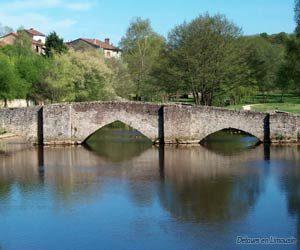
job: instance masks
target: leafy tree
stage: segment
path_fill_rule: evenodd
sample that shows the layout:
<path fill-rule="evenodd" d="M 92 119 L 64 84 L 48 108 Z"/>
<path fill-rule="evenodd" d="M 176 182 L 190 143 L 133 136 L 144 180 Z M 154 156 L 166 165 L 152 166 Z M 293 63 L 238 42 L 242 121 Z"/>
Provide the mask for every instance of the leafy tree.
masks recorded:
<path fill-rule="evenodd" d="M 74 92 L 73 100 L 78 101 L 84 101 L 107 100 L 111 100 L 116 98 L 116 94 L 112 83 L 113 74 L 111 70 L 107 65 L 105 61 L 104 56 L 99 53 L 95 53 L 92 51 L 80 52 L 71 51 L 64 56 L 68 57 L 72 63 L 72 75 L 76 75 L 73 80 L 74 85 L 73 94 Z M 76 74 L 73 73 L 76 72 Z"/>
<path fill-rule="evenodd" d="M 286 89 L 290 88 L 300 95 L 300 0 L 295 0 L 295 5 L 294 10 L 296 26 L 295 30 L 295 34 L 290 36 L 286 44 L 285 64 L 281 67 L 278 78 L 279 87 L 283 91 Z"/>
<path fill-rule="evenodd" d="M 7 105 L 7 100 L 10 100 L 19 97 L 23 97 L 21 96 L 22 90 L 21 92 L 22 85 L 20 84 L 20 80 L 16 71 L 14 63 L 9 57 L 1 52 L 0 53 L 0 99 L 4 100 L 5 104 L 6 107 Z"/>
<path fill-rule="evenodd" d="M 42 80 L 38 82 L 38 86 L 36 94 L 44 100 L 50 100 L 51 103 L 55 102 L 70 101 L 84 101 L 107 100 L 111 100 L 117 98 L 113 85 L 113 74 L 110 68 L 106 64 L 104 57 L 100 54 L 89 51 L 84 52 L 71 50 L 66 53 L 60 55 L 56 53 L 51 57 L 46 59 L 46 70 L 44 71 Z"/>
<path fill-rule="evenodd" d="M 60 55 L 52 53 L 51 58 L 48 58 L 48 67 L 47 65 L 48 70 L 46 71 L 42 80 L 40 84 L 42 87 L 44 94 L 42 94 L 42 98 L 50 100 L 51 103 L 55 102 L 59 102 L 66 101 L 72 93 L 73 87 L 73 81 L 76 73 L 73 68 L 70 59 L 65 55 Z"/>
<path fill-rule="evenodd" d="M 174 28 L 169 34 L 168 49 L 169 67 L 168 71 L 173 72 L 176 77 L 174 80 L 178 86 L 184 90 L 188 89 L 193 94 L 196 104 L 213 105 L 213 100 L 223 94 L 226 88 L 234 88 L 237 83 L 243 83 L 242 79 L 246 74 L 246 65 L 241 59 L 241 49 L 238 45 L 238 39 L 241 33 L 240 29 L 221 15 L 210 16 L 207 14 L 200 16 L 188 23 L 184 23 Z"/>
<path fill-rule="evenodd" d="M 296 23 L 296 27 L 295 32 L 298 38 L 300 35 L 300 0 L 295 0 L 294 14 L 294 18 Z"/>
<path fill-rule="evenodd" d="M 15 67 L 20 83 L 22 83 L 22 96 L 35 101 L 38 102 L 41 100 L 36 99 L 36 90 L 38 89 L 43 90 L 42 86 L 37 87 L 37 86 L 43 77 L 43 73 L 46 69 L 46 59 L 38 54 L 32 50 L 31 45 L 31 39 L 28 34 L 23 31 L 18 31 L 18 36 L 15 41 L 14 45 L 8 45 L 2 48 L 2 52 L 6 54 L 14 63 Z"/>
<path fill-rule="evenodd" d="M 128 99 L 133 95 L 134 95 L 135 87 L 134 89 L 134 84 L 128 70 L 128 66 L 122 59 L 111 58 L 107 59 L 106 58 L 106 63 L 112 72 L 112 77 L 111 79 L 113 88 L 117 96 Z"/>
<path fill-rule="evenodd" d="M 124 37 L 122 37 L 120 45 L 123 51 L 122 56 L 123 54 L 124 61 L 128 64 L 128 68 L 136 87 L 136 98 L 139 99 L 147 94 L 147 88 L 150 83 L 150 73 L 159 56 L 160 51 L 163 46 L 165 41 L 163 37 L 154 32 L 148 19 L 144 20 L 140 18 L 137 18 L 133 21 L 132 21 Z"/>
<path fill-rule="evenodd" d="M 284 78 L 282 75 L 282 81 L 281 83 L 283 88 L 285 81 L 285 87 L 287 88 L 289 87 L 293 89 L 296 93 L 300 94 L 300 37 L 292 37 L 288 42 L 286 48 L 286 53 L 284 69 L 286 73 Z"/>
<path fill-rule="evenodd" d="M 46 41 L 45 45 L 46 47 L 45 52 L 47 56 L 51 56 L 55 53 L 61 54 L 67 51 L 67 48 L 63 41 L 63 39 L 59 37 L 56 33 L 57 32 L 52 32 L 46 37 Z"/>
<path fill-rule="evenodd" d="M 18 36 L 15 41 L 14 44 L 18 50 L 18 53 L 27 54 L 25 55 L 31 54 L 33 53 L 32 48 L 32 40 L 28 33 L 27 33 L 23 30 L 18 30 L 17 35 L 18 33 Z"/>
<path fill-rule="evenodd" d="M 2 26 L 1 22 L 0 24 L 0 36 L 3 36 L 11 32 L 13 32 L 13 29 L 10 27 L 6 26 Z"/>
<path fill-rule="evenodd" d="M 289 38 L 289 36 L 288 34 L 284 32 L 279 32 L 281 33 L 269 35 L 266 33 L 261 33 L 260 36 L 261 37 L 265 39 L 267 41 L 273 44 L 274 45 L 285 45 Z"/>
<path fill-rule="evenodd" d="M 250 72 L 250 76 L 254 85 L 258 87 L 260 92 L 262 92 L 265 100 L 266 100 L 266 94 L 270 91 L 276 87 L 276 83 L 279 69 L 283 63 L 284 59 L 284 47 L 280 45 L 273 45 L 272 43 L 260 36 L 254 36 L 250 37 L 244 37 L 246 57 Z"/>

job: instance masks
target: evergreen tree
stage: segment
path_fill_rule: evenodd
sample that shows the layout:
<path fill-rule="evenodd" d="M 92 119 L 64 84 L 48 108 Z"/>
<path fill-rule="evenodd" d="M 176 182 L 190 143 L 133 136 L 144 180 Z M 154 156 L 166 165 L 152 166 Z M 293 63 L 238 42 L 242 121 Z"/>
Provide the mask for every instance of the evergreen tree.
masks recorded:
<path fill-rule="evenodd" d="M 63 39 L 59 37 L 56 33 L 57 32 L 52 32 L 46 37 L 46 41 L 45 45 L 46 47 L 45 52 L 47 56 L 51 56 L 55 53 L 61 54 L 67 51 L 67 48 L 63 41 Z"/>

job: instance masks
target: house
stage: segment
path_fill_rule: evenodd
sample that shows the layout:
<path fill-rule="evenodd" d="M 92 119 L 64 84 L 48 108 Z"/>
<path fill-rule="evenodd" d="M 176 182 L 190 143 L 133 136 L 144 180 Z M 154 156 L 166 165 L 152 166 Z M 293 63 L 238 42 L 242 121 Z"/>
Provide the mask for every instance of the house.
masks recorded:
<path fill-rule="evenodd" d="M 24 29 L 25 32 L 31 37 L 32 49 L 38 53 L 39 54 L 44 54 L 45 45 L 45 41 L 46 39 L 45 35 L 36 30 L 35 31 L 32 27 L 31 29 Z M 5 35 L 1 37 L 0 38 L 0 46 L 10 45 L 14 44 L 15 40 L 19 35 L 17 32 L 12 32 L 10 33 Z"/>
<path fill-rule="evenodd" d="M 32 41 L 32 49 L 36 51 L 37 53 L 41 54 L 45 54 L 45 48 L 46 36 L 42 33 L 32 28 L 28 29 L 24 29 L 25 32 L 31 37 Z"/>
<path fill-rule="evenodd" d="M 97 39 L 81 38 L 74 40 L 67 43 L 66 42 L 67 47 L 72 48 L 76 50 L 97 49 L 96 50 L 102 51 L 105 57 L 108 58 L 119 58 L 121 55 L 121 50 L 111 44 L 110 43 L 110 39 L 108 38 L 105 39 L 105 42 L 101 41 Z"/>

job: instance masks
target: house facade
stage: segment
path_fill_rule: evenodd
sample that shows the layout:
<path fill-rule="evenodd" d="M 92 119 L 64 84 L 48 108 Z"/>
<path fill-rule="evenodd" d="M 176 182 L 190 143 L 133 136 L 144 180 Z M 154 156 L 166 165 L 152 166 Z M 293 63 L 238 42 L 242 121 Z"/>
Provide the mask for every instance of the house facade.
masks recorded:
<path fill-rule="evenodd" d="M 121 50 L 111 44 L 110 43 L 110 39 L 106 38 L 104 42 L 97 39 L 81 38 L 74 40 L 67 43 L 66 44 L 70 49 L 70 47 L 76 50 L 80 50 L 93 49 L 98 50 L 102 52 L 106 58 L 119 58 L 121 55 Z"/>
<path fill-rule="evenodd" d="M 42 33 L 32 28 L 28 29 L 24 29 L 25 32 L 31 37 L 32 41 L 32 49 L 36 51 L 37 53 L 41 54 L 45 54 L 45 46 L 46 36 Z"/>
<path fill-rule="evenodd" d="M 44 54 L 46 36 L 38 31 L 32 28 L 30 29 L 24 29 L 24 30 L 31 38 L 32 49 L 38 53 L 39 54 Z M 1 37 L 0 38 L 0 46 L 10 45 L 14 44 L 14 43 L 16 39 L 19 35 L 17 32 L 12 32 L 10 33 L 5 35 Z"/>

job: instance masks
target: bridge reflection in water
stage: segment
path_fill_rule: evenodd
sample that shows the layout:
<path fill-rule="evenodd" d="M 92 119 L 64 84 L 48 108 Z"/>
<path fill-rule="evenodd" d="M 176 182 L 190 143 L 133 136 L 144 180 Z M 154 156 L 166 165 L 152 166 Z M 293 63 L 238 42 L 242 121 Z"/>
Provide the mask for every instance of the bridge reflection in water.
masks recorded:
<path fill-rule="evenodd" d="M 53 198 L 53 205 L 56 209 L 75 206 L 79 203 L 93 204 L 93 201 L 107 192 L 107 181 L 113 179 L 126 190 L 129 199 L 135 207 L 145 207 L 152 206 L 158 201 L 161 208 L 177 221 L 181 223 L 193 223 L 193 225 L 202 225 L 198 231 L 188 231 L 213 242 L 215 234 L 207 233 L 213 228 L 227 233 L 223 237 L 235 237 L 239 226 L 235 223 L 244 221 L 256 205 L 260 197 L 266 190 L 266 182 L 270 175 L 275 175 L 279 183 L 278 187 L 285 193 L 287 200 L 287 207 L 290 215 L 296 217 L 299 225 L 300 203 L 299 187 L 300 179 L 300 147 L 270 147 L 263 145 L 253 147 L 248 145 L 252 139 L 246 138 L 246 150 L 238 149 L 222 151 L 218 144 L 215 149 L 210 141 L 206 141 L 207 148 L 200 145 L 196 146 L 172 146 L 158 147 L 154 146 L 134 131 L 126 140 L 124 136 L 120 144 L 113 140 L 112 145 L 104 140 L 96 140 L 91 137 L 88 147 L 80 146 L 33 147 L 23 148 L 18 145 L 17 151 L 13 153 L 8 150 L 0 155 L 0 217 L 7 213 L 6 209 L 10 207 L 12 197 L 17 189 L 21 199 L 34 190 L 40 192 L 46 188 Z M 122 132 L 117 127 L 114 132 L 110 131 L 113 135 L 126 135 L 130 129 Z M 278 162 L 284 162 L 280 168 L 273 169 Z M 46 201 L 42 200 L 36 206 L 46 205 Z M 241 134 L 237 134 L 237 140 L 241 141 Z M 133 139 L 138 139 L 137 143 L 130 144 Z M 217 137 L 216 144 L 221 139 Z M 210 229 L 205 225 L 211 225 Z M 229 231 L 224 230 L 229 227 Z"/>

